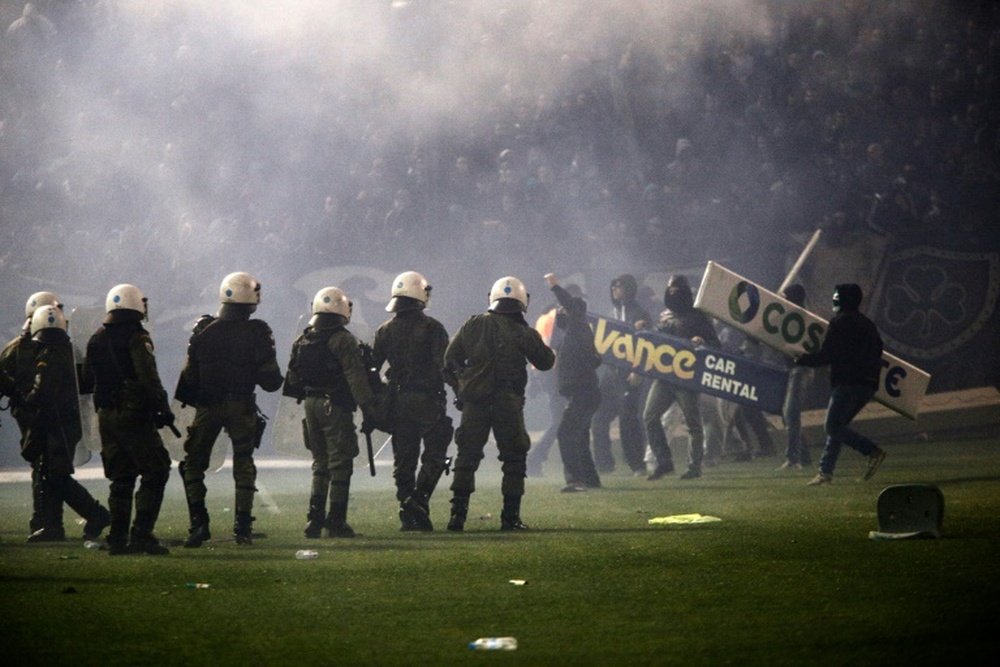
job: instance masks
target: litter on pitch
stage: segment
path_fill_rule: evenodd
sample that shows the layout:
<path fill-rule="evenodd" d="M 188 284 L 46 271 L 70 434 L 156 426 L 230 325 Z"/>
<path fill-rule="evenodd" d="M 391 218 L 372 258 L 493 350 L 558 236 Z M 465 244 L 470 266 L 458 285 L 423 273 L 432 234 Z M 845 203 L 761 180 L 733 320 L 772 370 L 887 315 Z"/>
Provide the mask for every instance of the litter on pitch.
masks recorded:
<path fill-rule="evenodd" d="M 652 518 L 648 520 L 648 524 L 653 525 L 684 525 L 710 523 L 723 521 L 718 517 L 696 513 L 675 515 Z"/>
<path fill-rule="evenodd" d="M 527 580 L 519 579 L 511 579 L 510 578 L 509 583 L 515 586 L 523 586 L 527 584 Z"/>
<path fill-rule="evenodd" d="M 879 531 L 869 531 L 869 539 L 886 540 L 936 538 L 940 536 L 944 510 L 944 501 L 943 494 L 937 486 L 928 484 L 890 485 L 880 493 L 877 503 Z"/>

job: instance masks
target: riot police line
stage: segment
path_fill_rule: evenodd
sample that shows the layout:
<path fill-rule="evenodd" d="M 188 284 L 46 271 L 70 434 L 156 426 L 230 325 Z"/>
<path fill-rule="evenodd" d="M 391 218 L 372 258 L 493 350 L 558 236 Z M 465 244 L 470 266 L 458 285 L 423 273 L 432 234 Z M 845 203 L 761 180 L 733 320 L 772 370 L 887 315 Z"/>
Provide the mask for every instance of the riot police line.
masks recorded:
<path fill-rule="evenodd" d="M 257 469 L 253 461 L 268 419 L 257 406 L 256 391 L 278 392 L 302 411 L 302 442 L 314 461 L 304 537 L 354 537 L 346 518 L 353 461 L 359 452 L 354 413 L 361 412 L 361 431 L 367 438 L 376 427 L 391 435 L 401 531 L 431 531 L 430 499 L 443 473 L 452 465 L 447 453 L 453 434 L 456 444 L 449 531 L 462 532 L 483 449 L 492 430 L 503 462 L 501 530 L 524 530 L 520 509 L 529 439 L 524 423 L 523 409 L 527 362 L 542 370 L 552 367 L 555 355 L 523 318 L 530 299 L 522 281 L 509 275 L 494 282 L 486 312 L 472 317 L 452 340 L 441 323 L 425 314 L 432 288 L 424 275 L 409 270 L 394 278 L 387 310 L 393 315 L 377 330 L 372 347 L 360 342 L 348 329 L 354 304 L 338 286 L 323 287 L 314 296 L 308 325 L 293 344 L 287 372 L 279 368 L 272 330 L 265 321 L 252 317 L 262 299 L 261 282 L 246 272 L 229 273 L 220 283 L 218 313 L 201 317 L 193 328 L 172 402 L 157 369 L 153 340 L 143 323 L 148 321 L 149 301 L 136 285 L 118 284 L 107 293 L 103 318 L 84 345 L 74 348 L 60 298 L 50 292 L 38 292 L 27 299 L 23 331 L 0 352 L 0 390 L 21 432 L 21 455 L 32 467 L 33 508 L 28 542 L 49 542 L 67 539 L 61 510 L 66 503 L 86 520 L 84 539 L 96 541 L 107 528 L 105 550 L 111 555 L 169 553 L 154 533 L 172 461 L 159 430 L 168 427 L 183 443 L 178 472 L 183 482 L 190 520 L 184 548 L 198 548 L 213 537 L 204 476 L 224 449 L 215 442 L 224 429 L 232 444 L 235 509 L 231 535 L 236 544 L 252 545 Z M 85 427 L 97 432 L 104 473 L 110 485 L 107 508 L 95 501 L 71 475 L 90 456 L 81 446 Z M 451 386 L 463 417 L 457 431 L 447 414 L 446 384 Z M 175 423 L 177 405 L 196 409 L 182 436 Z"/>

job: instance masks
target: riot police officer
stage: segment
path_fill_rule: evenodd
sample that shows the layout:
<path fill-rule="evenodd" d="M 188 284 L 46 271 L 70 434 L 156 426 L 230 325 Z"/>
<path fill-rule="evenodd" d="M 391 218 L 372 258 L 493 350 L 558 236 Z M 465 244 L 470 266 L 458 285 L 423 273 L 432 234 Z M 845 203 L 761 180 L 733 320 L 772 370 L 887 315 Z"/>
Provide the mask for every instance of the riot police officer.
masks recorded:
<path fill-rule="evenodd" d="M 353 415 L 359 405 L 365 415 L 370 414 L 374 400 L 358 341 L 344 326 L 350 322 L 353 304 L 338 287 L 327 287 L 318 291 L 312 302 L 312 315 L 308 327 L 296 340 L 293 345 L 283 393 L 304 401 L 306 446 L 313 457 L 312 481 L 305 537 L 320 538 L 324 527 L 329 537 L 342 538 L 354 537 L 355 533 L 346 520 L 353 463 L 359 451 Z M 329 513 L 325 509 L 329 497 Z"/>
<path fill-rule="evenodd" d="M 430 302 L 431 286 L 422 274 L 408 270 L 396 277 L 391 287 L 391 298 L 385 309 L 395 315 L 379 327 L 375 334 L 373 348 L 373 364 L 378 371 L 388 361 L 387 377 L 389 386 L 386 416 L 394 454 L 394 476 L 402 531 L 434 529 L 429 514 L 429 500 L 446 466 L 447 450 L 454 431 L 451 420 L 446 413 L 447 405 L 443 374 L 444 353 L 449 341 L 447 332 L 442 324 L 424 313 Z M 424 444 L 423 455 L 420 448 L 422 438 Z M 417 475 L 418 459 L 421 465 Z"/>
<path fill-rule="evenodd" d="M 95 540 L 110 522 L 109 512 L 72 476 L 74 471 L 73 458 L 76 446 L 82 436 L 75 362 L 64 316 L 60 307 L 47 305 L 34 309 L 30 330 L 33 340 L 37 345 L 34 360 L 34 379 L 31 389 L 19 402 L 26 427 L 22 441 L 22 456 L 40 471 L 45 524 L 28 538 L 30 542 L 59 541 L 65 538 L 62 516 L 64 502 L 85 519 L 84 539 Z"/>
<path fill-rule="evenodd" d="M 529 302 L 529 295 L 522 282 L 512 275 L 496 280 L 489 293 L 489 307 L 486 313 L 475 315 L 465 322 L 445 351 L 446 372 L 457 382 L 459 402 L 462 406 L 462 419 L 455 436 L 457 452 L 451 489 L 453 493 L 451 515 L 447 530 L 462 531 L 466 520 L 470 496 L 475 490 L 475 475 L 491 430 L 495 436 L 502 466 L 503 509 L 501 515 L 501 530 L 522 530 L 528 527 L 521 521 L 520 512 L 530 439 L 525 427 L 523 413 L 528 362 L 541 371 L 552 369 L 555 360 L 554 353 L 524 318 Z"/>
<path fill-rule="evenodd" d="M 277 362 L 272 331 L 264 321 L 251 318 L 261 299 L 261 285 L 250 273 L 236 272 L 225 276 L 220 287 L 220 308 L 216 317 L 204 315 L 196 325 L 189 342 L 186 362 L 174 396 L 183 403 L 196 406 L 196 413 L 184 443 L 185 459 L 180 465 L 190 516 L 189 534 L 184 547 L 197 548 L 210 537 L 204 478 L 216 439 L 224 427 L 232 442 L 235 491 L 235 512 L 233 534 L 238 544 L 250 544 L 252 540 L 252 511 L 257 473 L 253 458 L 254 449 L 260 444 L 264 423 L 256 405 L 255 386 L 272 393 L 280 388 L 283 378 Z"/>
<path fill-rule="evenodd" d="M 35 356 L 37 352 L 37 344 L 32 338 L 30 332 L 32 316 L 37 308 L 45 305 L 62 306 L 57 296 L 53 292 L 43 291 L 32 294 L 25 303 L 25 319 L 21 332 L 15 338 L 8 342 L 0 353 L 0 396 L 7 396 L 10 400 L 9 408 L 23 437 L 28 425 L 20 401 L 30 390 L 34 382 L 35 370 Z M 33 502 L 33 509 L 29 524 L 29 534 L 44 528 L 44 515 L 41 477 L 38 468 L 32 465 L 31 483 Z"/>
<path fill-rule="evenodd" d="M 107 540 L 110 555 L 143 553 L 163 556 L 169 552 L 155 537 L 153 530 L 160 511 L 172 463 L 156 428 L 173 424 L 174 418 L 157 370 L 152 339 L 141 323 L 148 318 L 148 301 L 139 288 L 129 284 L 119 284 L 108 292 L 105 304 L 106 316 L 102 325 L 89 339 L 84 366 L 85 379 L 93 381 L 94 405 L 98 416 L 104 472 L 110 483 L 109 508 L 112 518 Z M 135 518 L 129 531 L 134 499 Z M 141 480 L 136 491 L 137 477 Z"/>

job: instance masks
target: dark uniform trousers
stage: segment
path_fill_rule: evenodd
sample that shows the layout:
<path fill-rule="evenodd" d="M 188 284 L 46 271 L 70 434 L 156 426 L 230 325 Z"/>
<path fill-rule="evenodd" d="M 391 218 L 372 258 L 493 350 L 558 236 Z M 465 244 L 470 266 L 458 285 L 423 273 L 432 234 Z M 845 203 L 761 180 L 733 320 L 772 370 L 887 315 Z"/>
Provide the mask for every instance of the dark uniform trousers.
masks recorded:
<path fill-rule="evenodd" d="M 102 445 L 101 454 L 105 476 L 110 482 L 109 506 L 114 516 L 116 506 L 121 506 L 123 516 L 130 516 L 133 493 L 137 477 L 141 479 L 139 489 L 134 493 L 136 516 L 151 520 L 150 530 L 160 510 L 171 467 L 171 460 L 159 434 L 147 415 L 130 410 L 102 408 L 97 411 Z M 123 511 L 127 503 L 128 512 Z"/>
<path fill-rule="evenodd" d="M 525 427 L 523 414 L 524 396 L 512 391 L 500 390 L 493 394 L 491 400 L 479 403 L 465 402 L 462 412 L 461 423 L 455 434 L 457 454 L 454 466 L 454 477 L 451 487 L 452 492 L 459 496 L 468 496 L 475 491 L 475 474 L 484 455 L 484 448 L 492 429 L 499 451 L 499 459 L 502 463 L 502 478 L 501 489 L 504 496 L 522 496 L 524 492 L 524 480 L 526 472 L 526 458 L 530 445 L 530 438 Z"/>
<path fill-rule="evenodd" d="M 323 396 L 307 396 L 304 400 L 307 440 L 307 446 L 312 456 L 312 497 L 327 498 L 328 490 L 331 505 L 344 505 L 348 503 L 349 487 L 353 469 L 353 463 L 359 452 L 357 433 L 354 421 L 354 411 Z"/>
<path fill-rule="evenodd" d="M 454 431 L 451 419 L 446 414 L 446 403 L 444 394 L 438 395 L 423 391 L 409 391 L 403 390 L 394 396 L 392 434 L 392 444 L 394 456 L 394 466 L 393 475 L 397 490 L 397 499 L 401 502 L 415 493 L 429 498 L 445 469 L 447 453 Z M 421 456 L 421 440 L 425 445 Z M 417 475 L 418 461 L 421 469 Z"/>
<path fill-rule="evenodd" d="M 192 423 L 188 428 L 184 449 L 186 455 L 182 470 L 188 503 L 204 503 L 206 495 L 205 473 L 209 466 L 212 449 L 223 427 L 232 441 L 233 453 L 233 476 L 235 483 L 235 511 L 248 513 L 252 511 L 257 471 L 253 459 L 253 452 L 256 445 L 257 413 L 256 401 L 252 397 L 248 399 L 229 400 L 198 407 Z"/>

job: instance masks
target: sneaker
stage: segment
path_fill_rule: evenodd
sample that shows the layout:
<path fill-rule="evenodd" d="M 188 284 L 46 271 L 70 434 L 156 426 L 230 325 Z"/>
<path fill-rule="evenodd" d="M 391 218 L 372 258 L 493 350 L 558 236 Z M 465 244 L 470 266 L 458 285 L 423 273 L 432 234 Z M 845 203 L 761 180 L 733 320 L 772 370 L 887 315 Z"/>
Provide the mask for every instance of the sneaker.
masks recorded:
<path fill-rule="evenodd" d="M 700 478 L 702 475 L 701 470 L 697 468 L 690 468 L 680 476 L 680 480 L 688 480 Z"/>
<path fill-rule="evenodd" d="M 863 477 L 864 480 L 870 480 L 874 475 L 886 457 L 886 453 L 883 449 L 876 447 L 867 459 L 867 465 Z"/>
<path fill-rule="evenodd" d="M 571 493 L 584 492 L 587 490 L 585 486 L 581 484 L 575 483 L 570 483 L 563 487 L 560 492 L 563 493 Z"/>
<path fill-rule="evenodd" d="M 801 470 L 803 466 L 799 463 L 786 460 L 776 469 L 777 471 L 794 470 Z"/>
<path fill-rule="evenodd" d="M 806 484 L 809 486 L 817 486 L 821 485 L 832 484 L 832 476 L 823 473 L 819 473 Z"/>

